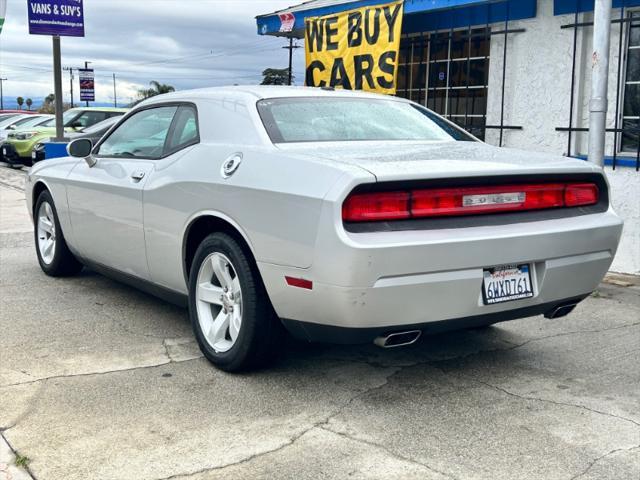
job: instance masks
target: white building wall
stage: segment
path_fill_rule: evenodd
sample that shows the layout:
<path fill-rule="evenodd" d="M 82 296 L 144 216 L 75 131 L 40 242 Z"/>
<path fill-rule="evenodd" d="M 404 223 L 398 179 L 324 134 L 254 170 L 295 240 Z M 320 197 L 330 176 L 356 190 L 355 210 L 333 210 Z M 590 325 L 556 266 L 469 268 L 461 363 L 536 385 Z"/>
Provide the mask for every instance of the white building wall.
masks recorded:
<path fill-rule="evenodd" d="M 574 15 L 553 16 L 553 0 L 539 0 L 537 18 L 510 22 L 509 29 L 525 28 L 525 33 L 509 34 L 507 45 L 507 63 L 505 89 L 504 124 L 522 126 L 524 130 L 504 130 L 503 146 L 561 154 L 567 154 L 568 133 L 555 131 L 555 127 L 568 127 L 571 84 L 573 41 L 573 29 L 560 29 L 561 25 L 573 23 Z M 619 167 L 614 171 L 611 167 L 605 167 L 612 190 L 611 195 L 614 208 L 625 219 L 625 231 L 612 270 L 625 273 L 640 274 L 640 173 L 631 168 Z M 578 28 L 575 95 L 573 127 L 588 127 L 590 88 L 592 27 Z M 487 125 L 500 125 L 504 37 L 496 34 L 491 41 L 491 52 L 487 114 Z M 612 29 L 610 69 L 608 127 L 614 126 L 617 78 L 618 44 L 621 28 L 619 24 L 613 24 Z M 571 153 L 587 153 L 588 134 L 574 132 Z M 499 142 L 499 130 L 487 130 L 486 141 L 496 146 Z M 606 155 L 613 155 L 613 134 L 607 134 Z M 592 21 L 592 13 L 579 14 L 579 22 Z M 619 18 L 619 9 L 613 9 L 613 18 Z M 502 31 L 503 25 L 493 27 Z"/>

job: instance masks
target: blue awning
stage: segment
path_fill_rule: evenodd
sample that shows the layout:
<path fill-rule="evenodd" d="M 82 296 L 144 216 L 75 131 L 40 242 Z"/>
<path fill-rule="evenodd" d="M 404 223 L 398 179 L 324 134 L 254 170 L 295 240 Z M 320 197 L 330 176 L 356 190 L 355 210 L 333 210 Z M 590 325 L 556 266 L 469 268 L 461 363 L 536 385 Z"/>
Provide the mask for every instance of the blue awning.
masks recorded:
<path fill-rule="evenodd" d="M 554 15 L 559 15 L 573 13 L 578 13 L 592 11 L 594 10 L 594 0 L 554 0 Z M 613 8 L 628 7 L 640 6 L 640 0 L 613 0 L 612 4 Z"/>
<path fill-rule="evenodd" d="M 537 0 L 405 0 L 405 10 L 403 26 L 403 33 L 410 33 L 482 25 L 510 20 L 517 20 L 536 17 Z M 282 10 L 256 17 L 258 32 L 261 35 L 290 36 L 303 38 L 305 17 L 322 16 L 338 13 L 360 7 L 388 3 L 390 0 L 313 0 L 308 2 Z M 280 16 L 292 13 L 295 17 L 295 25 L 292 32 L 279 32 L 282 24 Z"/>

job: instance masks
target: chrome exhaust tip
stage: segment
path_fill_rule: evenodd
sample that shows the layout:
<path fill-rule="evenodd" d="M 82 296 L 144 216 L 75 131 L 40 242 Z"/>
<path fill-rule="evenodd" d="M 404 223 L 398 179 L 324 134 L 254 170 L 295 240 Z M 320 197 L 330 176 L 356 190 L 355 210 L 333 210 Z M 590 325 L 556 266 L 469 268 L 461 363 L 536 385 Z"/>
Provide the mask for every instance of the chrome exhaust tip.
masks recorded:
<path fill-rule="evenodd" d="M 419 330 L 411 330 L 413 331 L 395 332 L 385 336 L 378 337 L 374 340 L 374 344 L 382 348 L 393 348 L 411 345 L 415 343 L 420 337 L 423 331 Z"/>
<path fill-rule="evenodd" d="M 548 319 L 554 319 L 563 317 L 568 315 L 574 310 L 578 303 L 571 303 L 569 304 L 561 305 L 544 314 L 544 317 Z"/>

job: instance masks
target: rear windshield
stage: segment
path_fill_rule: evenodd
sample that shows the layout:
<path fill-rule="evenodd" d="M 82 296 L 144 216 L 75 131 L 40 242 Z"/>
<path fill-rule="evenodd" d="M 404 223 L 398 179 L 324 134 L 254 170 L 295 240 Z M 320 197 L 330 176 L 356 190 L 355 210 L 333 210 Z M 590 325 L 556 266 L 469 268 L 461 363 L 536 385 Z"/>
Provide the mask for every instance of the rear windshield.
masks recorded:
<path fill-rule="evenodd" d="M 397 141 L 401 140 L 424 141 L 474 141 L 472 137 L 462 130 L 452 125 L 432 112 L 415 104 L 385 99 L 325 97 L 301 97 L 297 98 L 282 98 L 261 100 L 258 104 L 260 116 L 273 143 L 360 141 Z"/>

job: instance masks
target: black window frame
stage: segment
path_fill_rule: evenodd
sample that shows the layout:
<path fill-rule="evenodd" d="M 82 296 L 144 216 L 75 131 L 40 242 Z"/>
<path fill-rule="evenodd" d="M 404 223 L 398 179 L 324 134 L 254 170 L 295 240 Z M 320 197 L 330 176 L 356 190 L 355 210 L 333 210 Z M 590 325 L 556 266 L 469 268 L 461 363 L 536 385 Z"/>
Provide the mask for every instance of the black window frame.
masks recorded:
<path fill-rule="evenodd" d="M 617 139 L 617 143 L 614 147 L 620 157 L 631 157 L 636 156 L 640 148 L 637 143 L 631 145 L 629 149 L 625 149 L 625 122 L 636 123 L 638 127 L 627 129 L 640 138 L 640 111 L 636 112 L 636 115 L 626 115 L 625 109 L 628 95 L 630 95 L 628 87 L 633 85 L 640 89 L 640 84 L 638 80 L 628 80 L 628 76 L 631 53 L 631 51 L 640 51 L 640 45 L 631 45 L 632 28 L 640 28 L 640 10 L 633 8 L 628 11 L 628 17 L 629 21 L 626 29 L 626 39 L 624 47 L 624 74 L 620 84 L 621 92 L 619 92 L 620 100 L 620 123 L 623 130 Z"/>
<path fill-rule="evenodd" d="M 98 158 L 113 158 L 127 160 L 148 160 L 157 161 L 162 160 L 184 149 L 200 143 L 200 131 L 199 112 L 197 106 L 194 102 L 178 101 L 155 103 L 138 108 L 124 115 L 122 119 L 114 125 L 106 135 L 102 137 L 92 150 L 92 155 Z M 130 155 L 132 156 L 124 156 L 112 157 L 105 155 L 100 155 L 99 150 L 103 143 L 120 128 L 120 126 L 133 116 L 144 111 L 165 107 L 177 107 L 173 116 L 164 142 L 162 155 L 158 157 L 140 156 Z M 175 129 L 176 119 L 176 115 L 181 107 L 185 107 L 192 108 L 195 113 L 197 135 L 193 140 L 182 145 L 179 145 L 168 151 L 168 143 Z"/>

